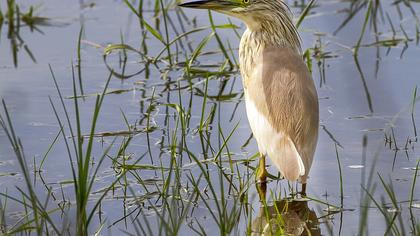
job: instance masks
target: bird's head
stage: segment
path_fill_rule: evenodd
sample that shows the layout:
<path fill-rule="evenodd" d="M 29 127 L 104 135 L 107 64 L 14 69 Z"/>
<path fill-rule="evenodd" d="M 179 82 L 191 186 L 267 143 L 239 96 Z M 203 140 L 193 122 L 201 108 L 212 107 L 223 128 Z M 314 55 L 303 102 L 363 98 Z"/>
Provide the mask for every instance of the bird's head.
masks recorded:
<path fill-rule="evenodd" d="M 248 27 L 252 28 L 257 27 L 262 24 L 269 19 L 278 19 L 279 15 L 285 17 L 289 17 L 289 10 L 286 4 L 281 0 L 199 0 L 197 1 L 192 1 L 179 4 L 179 6 L 184 7 L 200 9 L 207 9 L 216 11 L 225 14 L 238 18 L 246 23 Z"/>
<path fill-rule="evenodd" d="M 238 18 L 244 22 L 251 31 L 257 31 L 262 32 L 260 35 L 262 41 L 266 44 L 285 46 L 285 45 L 294 48 L 300 52 L 301 50 L 300 38 L 296 28 L 293 23 L 290 10 L 284 1 L 285 0 L 192 0 L 192 1 L 179 4 L 179 6 L 192 8 L 213 10 L 225 14 Z"/>

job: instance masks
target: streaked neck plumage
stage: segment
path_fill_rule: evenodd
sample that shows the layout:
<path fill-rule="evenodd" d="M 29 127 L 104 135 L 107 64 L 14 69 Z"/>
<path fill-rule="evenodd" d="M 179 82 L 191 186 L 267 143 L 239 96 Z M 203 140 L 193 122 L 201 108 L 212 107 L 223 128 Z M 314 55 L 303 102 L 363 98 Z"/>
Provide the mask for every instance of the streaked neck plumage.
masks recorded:
<path fill-rule="evenodd" d="M 247 25 L 247 29 L 242 36 L 239 49 L 240 67 L 243 80 L 245 80 L 250 77 L 253 69 L 256 65 L 254 61 L 260 56 L 259 54 L 267 47 L 289 47 L 299 53 L 301 52 L 300 38 L 298 34 L 297 30 L 292 21 L 289 9 L 284 5 L 279 6 L 276 3 L 273 9 L 277 9 L 278 10 L 264 11 L 259 11 L 255 14 L 244 17 L 240 17 L 245 23 Z"/>

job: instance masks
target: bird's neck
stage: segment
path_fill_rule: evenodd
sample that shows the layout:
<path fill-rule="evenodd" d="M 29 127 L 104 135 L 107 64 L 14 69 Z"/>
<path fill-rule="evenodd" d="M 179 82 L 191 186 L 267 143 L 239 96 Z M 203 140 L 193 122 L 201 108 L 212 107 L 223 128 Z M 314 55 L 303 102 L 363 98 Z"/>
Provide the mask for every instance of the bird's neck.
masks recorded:
<path fill-rule="evenodd" d="M 269 14 L 262 14 L 251 17 L 253 18 L 249 22 L 245 21 L 249 35 L 254 40 L 263 45 L 270 46 L 285 47 L 289 47 L 299 52 L 301 51 L 300 37 L 294 24 L 293 24 L 291 16 L 288 10 L 280 10 Z"/>
<path fill-rule="evenodd" d="M 261 18 L 248 19 L 249 22 L 245 21 L 247 28 L 242 37 L 239 49 L 239 54 L 242 78 L 245 79 L 250 76 L 254 67 L 256 66 L 254 60 L 259 57 L 266 47 L 287 47 L 292 49 L 299 53 L 301 52 L 300 38 L 288 12 L 279 12 L 275 14 L 256 16 Z"/>

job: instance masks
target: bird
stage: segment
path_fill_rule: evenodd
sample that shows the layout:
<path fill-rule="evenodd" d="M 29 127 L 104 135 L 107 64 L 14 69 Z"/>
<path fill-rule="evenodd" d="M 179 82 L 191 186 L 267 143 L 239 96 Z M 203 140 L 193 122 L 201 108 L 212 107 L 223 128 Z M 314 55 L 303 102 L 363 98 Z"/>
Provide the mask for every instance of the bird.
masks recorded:
<path fill-rule="evenodd" d="M 253 135 L 257 142 L 260 157 L 256 173 L 257 182 L 266 184 L 268 174 L 266 167 L 266 157 L 267 155 L 285 179 L 292 182 L 299 181 L 302 186 L 301 194 L 306 194 L 306 186 L 310 169 L 312 164 L 318 139 L 319 119 L 319 107 L 317 91 L 310 72 L 303 59 L 300 36 L 293 22 L 292 14 L 287 4 L 282 0 L 199 0 L 178 4 L 182 7 L 211 10 L 237 18 L 246 24 L 246 29 L 241 38 L 239 48 L 239 64 L 244 92 L 246 112 Z"/>

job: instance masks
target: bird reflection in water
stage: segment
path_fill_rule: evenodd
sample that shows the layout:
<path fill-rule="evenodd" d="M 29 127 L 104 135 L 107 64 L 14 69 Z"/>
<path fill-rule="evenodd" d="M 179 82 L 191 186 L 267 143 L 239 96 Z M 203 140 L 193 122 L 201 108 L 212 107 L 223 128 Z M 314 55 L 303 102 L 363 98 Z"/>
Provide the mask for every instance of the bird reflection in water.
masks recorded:
<path fill-rule="evenodd" d="M 276 201 L 271 205 L 262 204 L 257 217 L 252 222 L 252 235 L 310 235 L 314 236 L 321 235 L 318 218 L 314 210 L 309 209 L 308 202 L 302 199 L 295 199 L 285 198 Z M 260 196 L 261 202 L 265 202 L 266 184 L 259 184 L 258 191 Z"/>

